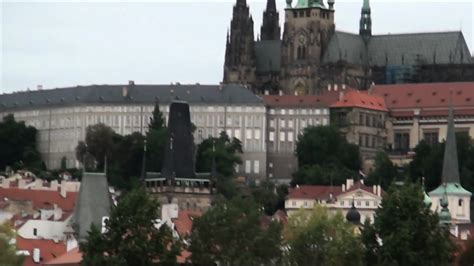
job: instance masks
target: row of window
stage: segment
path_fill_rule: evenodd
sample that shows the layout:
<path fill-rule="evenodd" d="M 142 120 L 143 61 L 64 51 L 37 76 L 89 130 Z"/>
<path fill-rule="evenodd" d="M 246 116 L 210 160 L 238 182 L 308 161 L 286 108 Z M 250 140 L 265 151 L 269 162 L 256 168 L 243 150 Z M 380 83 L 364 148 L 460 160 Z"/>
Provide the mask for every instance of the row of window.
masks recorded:
<path fill-rule="evenodd" d="M 247 174 L 251 174 L 252 172 L 252 161 L 250 160 L 246 160 L 245 163 L 245 173 Z M 253 163 L 253 173 L 255 174 L 259 174 L 260 172 L 260 161 L 258 160 L 254 160 Z"/>
<path fill-rule="evenodd" d="M 284 142 L 286 141 L 291 142 L 295 141 L 294 133 L 292 132 L 280 132 L 279 139 L 280 142 Z M 269 133 L 269 141 L 271 142 L 275 141 L 275 132 L 271 131 Z"/>
<path fill-rule="evenodd" d="M 319 14 L 321 18 L 325 19 L 329 19 L 330 17 L 330 13 L 326 11 L 320 10 L 310 10 L 309 9 L 305 10 L 293 11 L 293 17 L 296 18 L 301 17 L 299 18 L 309 17 L 314 16 L 312 17 L 317 17 L 318 15 Z"/>
<path fill-rule="evenodd" d="M 269 110 L 270 114 L 292 115 L 319 115 L 324 114 L 322 115 L 327 115 L 329 114 L 329 110 L 327 109 L 271 109 Z"/>
<path fill-rule="evenodd" d="M 378 135 L 360 134 L 359 135 L 359 145 L 360 147 L 377 148 L 383 146 L 383 142 Z"/>
<path fill-rule="evenodd" d="M 321 118 L 323 119 L 318 118 L 312 119 L 287 119 L 281 118 L 277 120 L 273 118 L 269 120 L 269 125 L 271 128 L 275 128 L 279 126 L 281 128 L 294 128 L 295 122 L 299 122 L 300 127 L 303 128 L 314 125 L 327 125 L 328 123 L 328 119 L 326 118 Z"/>
<path fill-rule="evenodd" d="M 385 127 L 384 119 L 384 115 L 380 114 L 379 115 L 373 114 L 364 113 L 360 113 L 359 116 L 359 125 L 370 127 L 383 128 Z"/>

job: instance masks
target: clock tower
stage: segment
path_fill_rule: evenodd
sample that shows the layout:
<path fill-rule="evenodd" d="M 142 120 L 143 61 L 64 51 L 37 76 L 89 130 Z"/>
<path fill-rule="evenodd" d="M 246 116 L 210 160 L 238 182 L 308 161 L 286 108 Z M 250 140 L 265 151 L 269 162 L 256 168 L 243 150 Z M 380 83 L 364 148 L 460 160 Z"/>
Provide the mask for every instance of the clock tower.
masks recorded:
<path fill-rule="evenodd" d="M 282 45 L 282 68 L 280 80 L 282 90 L 287 94 L 291 94 L 296 93 L 300 95 L 305 94 L 316 94 L 320 92 L 317 91 L 319 80 L 319 68 L 321 64 L 322 56 L 335 30 L 334 17 L 334 0 L 328 0 L 328 6 L 324 5 L 323 0 L 298 0 L 295 6 L 292 6 L 292 0 L 287 0 L 287 6 L 285 10 L 285 21 Z"/>

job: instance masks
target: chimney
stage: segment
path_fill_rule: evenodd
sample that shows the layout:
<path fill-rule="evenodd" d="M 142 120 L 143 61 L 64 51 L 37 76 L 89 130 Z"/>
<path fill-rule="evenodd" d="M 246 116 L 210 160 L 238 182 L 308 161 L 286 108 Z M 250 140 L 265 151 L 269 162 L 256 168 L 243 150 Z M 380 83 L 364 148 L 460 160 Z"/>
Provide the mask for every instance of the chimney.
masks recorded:
<path fill-rule="evenodd" d="M 283 91 L 281 90 L 279 90 L 279 96 L 283 96 Z"/>
<path fill-rule="evenodd" d="M 328 84 L 327 90 L 330 91 L 331 91 L 331 84 Z"/>
<path fill-rule="evenodd" d="M 343 101 L 344 97 L 344 93 L 342 90 L 339 94 L 339 101 Z"/>
<path fill-rule="evenodd" d="M 346 185 L 344 184 L 342 184 L 342 192 L 345 192 L 346 190 Z"/>
<path fill-rule="evenodd" d="M 66 198 L 67 187 L 66 184 L 68 182 L 63 181 L 62 183 L 61 181 L 60 188 L 60 192 L 59 190 L 60 195 L 64 198 Z"/>
<path fill-rule="evenodd" d="M 43 85 L 37 85 L 37 90 L 43 90 Z"/>
<path fill-rule="evenodd" d="M 295 96 L 298 96 L 298 92 L 296 90 L 294 93 Z"/>
<path fill-rule="evenodd" d="M 10 187 L 10 183 L 9 179 L 5 177 L 6 178 L 3 178 L 1 183 L 1 187 L 5 188 L 9 188 Z"/>
<path fill-rule="evenodd" d="M 26 180 L 22 178 L 18 180 L 18 188 L 20 189 L 24 189 L 26 185 Z"/>
<path fill-rule="evenodd" d="M 50 189 L 53 191 L 58 191 L 59 184 L 57 180 L 54 180 L 50 182 Z"/>
<path fill-rule="evenodd" d="M 123 98 L 127 98 L 129 93 L 128 91 L 128 87 L 126 86 L 125 85 L 122 89 L 122 94 Z"/>
<path fill-rule="evenodd" d="M 34 248 L 33 251 L 33 261 L 36 263 L 40 263 L 40 249 L 38 248 Z"/>
<path fill-rule="evenodd" d="M 346 88 L 346 84 L 342 84 L 342 90 L 345 90 Z"/>
<path fill-rule="evenodd" d="M 134 86 L 135 84 L 133 80 L 129 80 L 128 84 L 130 85 L 128 86 Z"/>
<path fill-rule="evenodd" d="M 337 91 L 338 89 L 338 84 L 334 84 L 334 90 Z"/>
<path fill-rule="evenodd" d="M 267 90 L 265 90 L 264 93 L 264 95 L 269 95 L 269 91 Z"/>
<path fill-rule="evenodd" d="M 377 185 L 377 196 L 381 197 L 379 196 L 381 196 L 381 186 L 379 185 Z"/>
<path fill-rule="evenodd" d="M 354 182 L 355 181 L 351 178 L 349 179 L 347 179 L 346 182 L 346 189 L 348 190 L 353 186 Z"/>
<path fill-rule="evenodd" d="M 377 195 L 377 186 L 375 185 L 373 185 L 373 194 Z"/>

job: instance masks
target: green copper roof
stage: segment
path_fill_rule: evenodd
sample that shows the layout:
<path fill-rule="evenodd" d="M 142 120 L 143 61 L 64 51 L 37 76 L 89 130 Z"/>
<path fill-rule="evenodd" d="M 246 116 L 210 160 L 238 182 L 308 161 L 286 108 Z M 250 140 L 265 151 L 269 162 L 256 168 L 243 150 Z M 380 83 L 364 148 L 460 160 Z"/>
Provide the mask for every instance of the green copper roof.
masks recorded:
<path fill-rule="evenodd" d="M 446 193 L 449 195 L 465 195 L 470 196 L 473 194 L 472 193 L 463 188 L 459 183 L 447 183 L 446 186 Z M 436 195 L 437 196 L 444 195 L 445 192 L 444 183 L 437 188 L 429 193 L 430 196 Z"/>
<path fill-rule="evenodd" d="M 317 7 L 322 8 L 326 8 L 323 3 L 322 0 L 298 0 L 298 2 L 294 8 L 296 9 L 309 8 Z"/>
<path fill-rule="evenodd" d="M 364 0 L 363 3 L 362 11 L 370 11 L 370 5 L 369 0 Z"/>

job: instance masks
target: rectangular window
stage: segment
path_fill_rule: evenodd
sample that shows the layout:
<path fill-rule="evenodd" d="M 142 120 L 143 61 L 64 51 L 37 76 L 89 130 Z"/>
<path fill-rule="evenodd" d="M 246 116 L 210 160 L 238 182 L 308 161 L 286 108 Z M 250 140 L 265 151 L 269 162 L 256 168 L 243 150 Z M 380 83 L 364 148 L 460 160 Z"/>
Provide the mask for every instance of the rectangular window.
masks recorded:
<path fill-rule="evenodd" d="M 254 162 L 254 173 L 257 174 L 259 173 L 259 162 L 260 161 L 256 160 Z"/>
<path fill-rule="evenodd" d="M 286 115 L 286 110 L 285 109 L 281 109 L 281 113 L 282 115 Z"/>
<path fill-rule="evenodd" d="M 344 206 L 344 201 L 341 201 L 340 204 L 340 206 Z"/>
<path fill-rule="evenodd" d="M 294 141 L 293 136 L 293 132 L 288 132 L 288 140 L 289 142 L 293 142 Z"/>
<path fill-rule="evenodd" d="M 270 127 L 274 128 L 275 126 L 275 120 L 274 119 L 270 119 Z"/>
<path fill-rule="evenodd" d="M 288 122 L 288 126 L 289 128 L 293 128 L 294 127 L 294 123 L 293 119 L 290 119 Z"/>
<path fill-rule="evenodd" d="M 285 128 L 286 126 L 286 121 L 284 119 L 280 119 L 280 126 L 281 128 Z"/>
<path fill-rule="evenodd" d="M 365 202 L 365 206 L 367 206 L 368 207 L 370 203 L 371 202 L 367 201 Z"/>
<path fill-rule="evenodd" d="M 269 141 L 274 141 L 275 135 L 274 137 L 275 133 L 273 132 L 269 132 Z"/>
<path fill-rule="evenodd" d="M 248 129 L 246 131 L 246 139 L 252 139 L 252 130 Z"/>
<path fill-rule="evenodd" d="M 245 173 L 249 174 L 250 172 L 251 174 L 251 162 L 250 160 L 246 160 L 245 163 Z"/>
<path fill-rule="evenodd" d="M 423 138 L 424 140 L 427 144 L 432 146 L 438 143 L 439 135 L 437 131 L 432 131 L 430 132 L 424 132 Z"/>
<path fill-rule="evenodd" d="M 36 236 L 37 236 L 37 228 L 33 228 L 33 235 Z"/>
<path fill-rule="evenodd" d="M 285 141 L 285 132 L 280 132 L 280 141 L 283 142 Z"/>
<path fill-rule="evenodd" d="M 409 137 L 409 133 L 401 132 L 399 133 L 395 133 L 394 140 L 394 149 L 400 151 L 408 151 L 409 149 L 409 141 L 410 141 Z"/>
<path fill-rule="evenodd" d="M 254 129 L 254 135 L 256 140 L 260 140 L 260 136 L 261 132 L 260 129 L 256 129 L 255 131 Z"/>
<path fill-rule="evenodd" d="M 241 140 L 241 133 L 240 129 L 236 129 L 234 132 L 234 137 L 240 140 Z"/>

